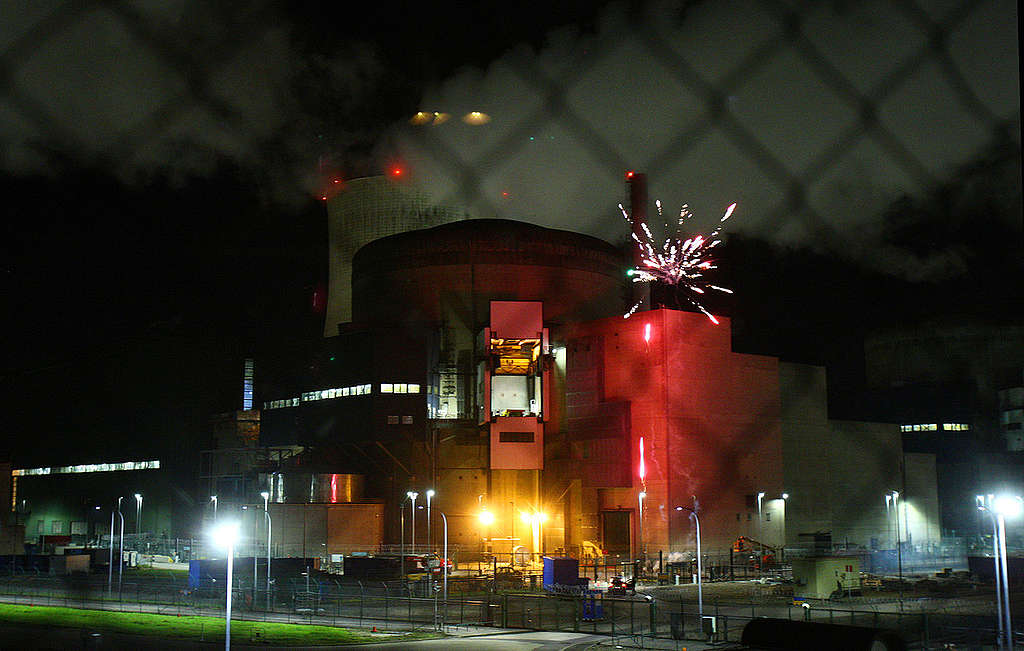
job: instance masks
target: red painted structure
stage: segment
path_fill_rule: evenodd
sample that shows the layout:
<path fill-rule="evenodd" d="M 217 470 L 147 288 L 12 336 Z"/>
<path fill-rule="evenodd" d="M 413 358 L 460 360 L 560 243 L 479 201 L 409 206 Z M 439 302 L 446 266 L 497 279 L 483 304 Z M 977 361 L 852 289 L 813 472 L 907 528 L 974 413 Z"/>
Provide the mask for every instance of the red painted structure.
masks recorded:
<path fill-rule="evenodd" d="M 636 534 L 637 495 L 642 489 L 639 474 L 639 438 L 645 438 L 646 494 L 642 535 L 649 549 L 677 549 L 690 538 L 691 525 L 674 507 L 692 504 L 692 496 L 699 497 L 708 544 L 724 543 L 747 531 L 748 495 L 782 488 L 778 358 L 732 353 L 728 318 L 717 327 L 701 314 L 660 309 L 625 318 L 615 317 L 571 326 L 566 329 L 567 448 L 570 453 L 549 463 L 549 493 L 578 479 L 580 493 L 595 492 L 591 498 L 581 494 L 582 503 L 594 499 L 598 521 L 590 523 L 600 531 L 603 513 L 632 510 L 633 538 Z M 587 515 L 569 513 L 569 521 Z M 567 538 L 573 538 L 572 527 L 566 527 Z"/>

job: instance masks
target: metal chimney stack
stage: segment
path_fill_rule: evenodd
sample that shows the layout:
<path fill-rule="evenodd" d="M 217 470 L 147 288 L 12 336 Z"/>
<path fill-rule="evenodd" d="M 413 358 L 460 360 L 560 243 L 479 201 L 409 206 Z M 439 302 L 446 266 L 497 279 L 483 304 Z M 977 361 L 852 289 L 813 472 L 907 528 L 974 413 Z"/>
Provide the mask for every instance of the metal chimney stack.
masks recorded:
<path fill-rule="evenodd" d="M 648 203 L 648 192 L 646 174 L 630 171 L 625 174 L 629 192 L 630 214 L 632 221 L 632 232 L 640 242 L 647 242 L 647 237 L 642 226 L 647 223 L 648 217 L 647 209 Z M 645 311 L 651 309 L 651 295 L 649 283 L 633 283 L 632 300 L 634 304 L 639 303 L 638 311 Z M 633 244 L 633 268 L 640 269 L 642 265 L 643 256 L 634 239 Z"/>

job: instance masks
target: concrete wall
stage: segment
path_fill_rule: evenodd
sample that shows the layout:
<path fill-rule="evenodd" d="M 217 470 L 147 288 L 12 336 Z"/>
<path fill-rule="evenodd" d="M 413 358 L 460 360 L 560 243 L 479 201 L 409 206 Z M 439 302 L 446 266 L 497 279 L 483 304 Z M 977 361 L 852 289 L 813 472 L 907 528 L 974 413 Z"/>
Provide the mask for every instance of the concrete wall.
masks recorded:
<path fill-rule="evenodd" d="M 327 549 L 329 554 L 347 554 L 359 551 L 372 551 L 378 549 L 383 540 L 384 530 L 384 505 L 380 503 L 353 503 L 351 504 L 332 504 L 327 507 Z"/>

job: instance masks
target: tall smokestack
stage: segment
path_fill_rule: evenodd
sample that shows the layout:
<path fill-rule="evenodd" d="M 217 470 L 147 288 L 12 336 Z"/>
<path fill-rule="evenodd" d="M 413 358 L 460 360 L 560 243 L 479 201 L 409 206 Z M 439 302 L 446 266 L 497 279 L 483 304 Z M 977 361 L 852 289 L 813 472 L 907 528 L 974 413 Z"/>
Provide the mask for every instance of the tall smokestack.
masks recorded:
<path fill-rule="evenodd" d="M 648 192 L 646 174 L 630 171 L 625 174 L 629 192 L 630 214 L 632 221 L 632 232 L 635 237 L 633 253 L 633 268 L 638 269 L 642 267 L 643 256 L 635 241 L 646 242 L 647 238 L 643 228 L 647 221 Z M 638 312 L 651 309 L 651 295 L 649 283 L 633 283 L 632 299 L 634 304 L 639 304 Z"/>

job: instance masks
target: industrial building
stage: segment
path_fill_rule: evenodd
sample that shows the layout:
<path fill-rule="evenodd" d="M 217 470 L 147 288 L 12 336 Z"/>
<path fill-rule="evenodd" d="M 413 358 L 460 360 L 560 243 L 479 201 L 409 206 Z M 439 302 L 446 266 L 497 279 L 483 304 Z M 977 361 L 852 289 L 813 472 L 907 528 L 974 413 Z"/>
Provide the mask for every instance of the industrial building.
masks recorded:
<path fill-rule="evenodd" d="M 726 552 L 740 535 L 774 546 L 893 548 L 895 541 L 939 542 L 934 455 L 904 455 L 898 424 L 828 420 L 824 369 L 731 351 L 730 319 L 714 324 L 702 314 L 661 307 L 622 318 L 632 294 L 626 282 L 627 255 L 598 238 L 506 220 L 472 219 L 434 225 L 402 222 L 396 215 L 393 234 L 365 243 L 350 260 L 351 312 L 339 307 L 328 315 L 351 314 L 351 321 L 326 325 L 322 342 L 297 342 L 290 354 L 262 363 L 255 388 L 261 413 L 259 447 L 297 451 L 279 463 L 239 465 L 254 481 L 248 501 L 262 507 L 257 492 L 267 490 L 273 517 L 298 503 L 316 505 L 325 554 L 439 540 L 439 512 L 447 517 L 449 542 L 467 552 L 650 555 L 691 551 L 694 528 L 682 506 L 699 509 L 705 549 Z M 327 205 L 331 215 L 358 212 L 359 200 L 342 192 Z M 902 514 L 894 519 L 884 498 L 898 490 Z M 274 527 L 274 545 L 283 544 L 290 527 Z M 344 302 L 346 289 L 331 287 L 332 301 Z M 345 223 L 332 217 L 332 243 Z M 372 180 L 374 197 L 391 180 Z"/>

